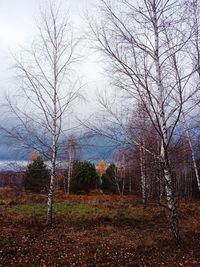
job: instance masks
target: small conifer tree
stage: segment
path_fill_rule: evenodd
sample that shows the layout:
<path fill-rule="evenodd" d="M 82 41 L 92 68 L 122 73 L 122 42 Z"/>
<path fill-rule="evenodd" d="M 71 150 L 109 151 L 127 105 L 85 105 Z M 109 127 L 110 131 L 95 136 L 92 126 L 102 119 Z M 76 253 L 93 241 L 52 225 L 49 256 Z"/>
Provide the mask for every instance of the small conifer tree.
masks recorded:
<path fill-rule="evenodd" d="M 71 185 L 71 192 L 76 194 L 77 193 L 88 193 L 91 191 L 89 190 L 95 189 L 99 187 L 98 178 L 96 171 L 95 165 L 87 161 L 82 162 L 78 161 L 74 162 L 72 174 Z"/>
<path fill-rule="evenodd" d="M 27 169 L 23 176 L 23 185 L 25 190 L 28 191 L 35 193 L 37 193 L 46 192 L 48 188 L 50 180 L 49 172 L 48 171 L 46 166 L 41 158 L 42 157 L 38 157 L 32 161 L 27 167 Z"/>

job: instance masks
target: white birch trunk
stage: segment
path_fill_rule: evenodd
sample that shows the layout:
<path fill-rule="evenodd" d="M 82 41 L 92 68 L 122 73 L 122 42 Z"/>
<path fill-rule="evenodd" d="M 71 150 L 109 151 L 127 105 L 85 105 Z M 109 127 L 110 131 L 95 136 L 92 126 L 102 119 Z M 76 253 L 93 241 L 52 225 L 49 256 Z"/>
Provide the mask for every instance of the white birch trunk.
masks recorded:
<path fill-rule="evenodd" d="M 70 190 L 71 176 L 71 163 L 69 163 L 68 171 L 68 175 L 67 184 L 68 182 L 67 189 L 67 194 L 69 195 L 70 194 Z"/>
<path fill-rule="evenodd" d="M 116 186 L 118 191 L 118 194 L 121 195 L 122 194 L 120 189 L 119 182 L 119 171 L 117 168 L 114 170 L 114 174 L 115 178 L 114 176 Z"/>
<path fill-rule="evenodd" d="M 161 177 L 159 176 L 160 190 L 159 199 L 161 204 L 164 195 L 164 191 L 165 185 L 163 177 Z"/>
<path fill-rule="evenodd" d="M 74 137 L 72 136 L 70 136 L 68 143 L 68 151 L 69 159 L 68 170 L 67 189 L 67 193 L 69 196 L 70 192 L 71 179 L 72 177 L 73 165 L 75 158 L 75 148 L 76 142 Z"/>
<path fill-rule="evenodd" d="M 59 134 L 57 132 L 57 127 L 58 113 L 57 106 L 58 98 L 57 100 L 58 94 L 57 90 L 58 76 L 58 57 L 57 36 L 57 31 L 55 21 L 54 22 L 54 36 L 53 34 L 54 42 L 53 40 L 54 45 L 53 52 L 53 63 L 52 68 L 54 81 L 53 79 L 53 111 L 52 128 L 51 132 L 52 136 L 52 141 L 51 162 L 51 175 L 50 186 L 48 195 L 47 208 L 47 225 L 51 225 L 53 221 L 52 219 L 53 209 L 53 195 L 55 187 L 56 166 L 57 152 L 57 142 Z"/>
<path fill-rule="evenodd" d="M 68 178 L 67 183 L 68 181 L 67 191 L 68 196 L 70 193 L 70 186 L 71 182 L 72 170 L 72 165 L 71 158 L 70 156 L 68 171 Z"/>
<path fill-rule="evenodd" d="M 163 166 L 164 175 L 165 183 L 165 187 L 167 199 L 167 205 L 170 213 L 169 218 L 170 227 L 173 238 L 176 242 L 176 243 L 180 243 L 181 241 L 179 230 L 178 216 L 177 211 L 176 204 L 174 200 L 174 197 L 172 185 L 172 179 L 169 166 L 168 153 L 168 147 L 167 147 L 169 140 L 168 140 L 166 124 L 165 117 L 165 111 L 164 102 L 165 104 L 164 98 L 165 98 L 164 94 L 164 90 L 162 82 L 161 68 L 160 59 L 159 33 L 158 24 L 158 20 L 156 10 L 155 1 L 154 3 L 154 8 L 153 12 L 154 16 L 154 23 L 155 45 L 155 52 L 154 50 L 155 56 L 156 76 L 156 80 L 158 92 L 160 92 L 160 109 L 159 120 L 161 135 L 162 142 L 161 147 L 161 158 Z"/>
<path fill-rule="evenodd" d="M 115 182 L 117 187 L 118 193 L 120 196 L 121 194 L 121 189 L 120 191 L 119 181 L 117 176 L 119 175 L 117 174 L 116 173 Z"/>
<path fill-rule="evenodd" d="M 192 143 L 192 139 L 190 133 L 188 124 L 186 120 L 184 112 L 182 112 L 185 126 L 187 136 L 188 140 L 192 155 L 192 160 L 195 173 L 195 175 L 198 187 L 198 191 L 200 192 L 200 180 L 197 164 L 196 162 L 194 149 Z"/>
<path fill-rule="evenodd" d="M 64 179 L 63 183 L 64 189 L 64 194 L 68 193 L 67 192 L 66 185 L 66 175 L 64 175 Z"/>
<path fill-rule="evenodd" d="M 146 208 L 147 204 L 147 195 L 146 188 L 147 190 L 146 185 L 146 181 L 145 172 L 144 163 L 143 150 L 141 146 L 140 149 L 140 166 L 141 182 L 142 196 L 142 200 L 144 208 Z"/>
<path fill-rule="evenodd" d="M 176 204 L 174 198 L 173 188 L 172 183 L 172 179 L 169 166 L 168 152 L 166 146 L 167 142 L 168 142 L 167 138 L 167 134 L 165 124 L 163 121 L 162 130 L 163 134 L 163 138 L 161 146 L 161 157 L 163 165 L 164 176 L 165 180 L 165 188 L 167 199 L 167 205 L 170 213 L 169 218 L 170 227 L 173 238 L 176 242 L 178 244 L 182 243 L 181 242 L 181 239 L 179 230 L 179 226 L 177 209 Z"/>
<path fill-rule="evenodd" d="M 54 134 L 53 138 L 52 151 L 51 168 L 50 189 L 49 187 L 49 189 L 47 205 L 47 225 L 51 225 L 52 223 L 53 205 L 53 196 L 55 185 L 56 166 L 56 137 Z"/>
<path fill-rule="evenodd" d="M 119 195 L 121 195 L 121 192 L 118 181 L 116 181 L 116 184 Z"/>
<path fill-rule="evenodd" d="M 57 54 L 56 52 L 58 51 L 55 51 L 54 58 L 54 86 L 53 105 L 53 116 L 52 135 L 52 142 L 51 161 L 51 175 L 50 186 L 48 195 L 47 208 L 47 225 L 51 225 L 53 221 L 52 222 L 53 206 L 53 195 L 55 187 L 56 166 L 57 148 L 57 140 L 58 136 L 57 131 Z"/>

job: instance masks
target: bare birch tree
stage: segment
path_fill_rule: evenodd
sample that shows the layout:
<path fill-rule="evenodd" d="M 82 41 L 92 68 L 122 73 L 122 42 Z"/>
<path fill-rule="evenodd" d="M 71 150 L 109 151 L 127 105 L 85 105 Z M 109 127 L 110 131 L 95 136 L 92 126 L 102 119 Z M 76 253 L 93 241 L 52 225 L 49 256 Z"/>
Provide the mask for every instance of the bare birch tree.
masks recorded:
<path fill-rule="evenodd" d="M 140 148 L 140 169 L 141 181 L 142 197 L 143 205 L 145 209 L 147 205 L 147 181 L 145 173 L 144 164 L 144 155 L 142 145 Z"/>
<path fill-rule="evenodd" d="M 60 138 L 64 134 L 68 126 L 64 120 L 71 109 L 74 103 L 80 95 L 80 90 L 81 86 L 79 80 L 75 79 L 75 75 L 72 68 L 72 64 L 76 62 L 77 58 L 75 51 L 77 44 L 77 40 L 73 37 L 72 27 L 68 20 L 68 14 L 61 13 L 61 9 L 51 2 L 46 10 L 41 13 L 42 22 L 38 28 L 39 32 L 38 36 L 32 45 L 31 49 L 24 50 L 20 59 L 16 59 L 16 67 L 19 80 L 21 87 L 22 93 L 17 95 L 16 100 L 20 97 L 19 104 L 13 102 L 10 97 L 8 105 L 13 116 L 16 120 L 16 126 L 6 130 L 7 135 L 19 140 L 24 144 L 36 150 L 42 150 L 50 164 L 50 169 L 51 175 L 47 207 L 47 224 L 52 225 L 53 194 L 55 185 L 56 167 L 58 156 L 58 152 L 60 148 Z"/>
<path fill-rule="evenodd" d="M 120 196 L 123 196 L 124 192 L 124 182 L 125 184 L 123 170 L 120 166 L 116 166 L 116 165 L 113 161 L 108 168 L 107 170 L 109 177 L 110 178 L 112 183 L 115 187 L 117 192 Z"/>
<path fill-rule="evenodd" d="M 188 46 L 189 52 L 190 50 L 190 55 L 193 61 L 193 65 L 194 73 L 193 83 L 190 85 L 197 88 L 198 94 L 196 94 L 193 100 L 190 104 L 186 106 L 184 110 L 182 111 L 182 115 L 184 126 L 191 151 L 192 156 L 192 160 L 195 174 L 198 188 L 198 189 L 200 193 L 200 179 L 196 161 L 194 148 L 191 135 L 191 129 L 190 129 L 187 117 L 188 113 L 192 111 L 194 116 L 195 110 L 197 110 L 196 112 L 198 115 L 199 108 L 200 98 L 199 100 L 200 72 L 200 5 L 198 0 L 190 0 L 185 2 L 185 10 L 188 17 L 187 20 L 188 27 L 190 31 L 193 31 L 193 34 Z"/>
<path fill-rule="evenodd" d="M 77 144 L 75 137 L 72 135 L 70 135 L 68 141 L 67 146 L 68 162 L 68 174 L 67 179 L 68 177 L 67 182 L 67 193 L 69 196 L 70 192 L 70 187 L 72 174 L 74 161 L 75 161 L 76 154 Z M 65 185 L 65 182 L 64 183 Z"/>
<path fill-rule="evenodd" d="M 179 227 L 177 209 L 172 184 L 172 176 L 170 168 L 169 151 L 169 145 L 180 117 L 183 105 L 193 93 L 188 89 L 188 83 L 193 73 L 193 64 L 186 48 L 191 38 L 191 32 L 186 30 L 185 18 L 182 9 L 183 2 L 170 0 L 149 0 L 135 1 L 127 0 L 111 1 L 101 0 L 101 6 L 102 20 L 97 23 L 90 21 L 89 23 L 95 45 L 106 57 L 112 70 L 112 76 L 114 80 L 114 85 L 123 92 L 125 96 L 132 100 L 133 106 L 136 100 L 142 103 L 155 129 L 160 136 L 161 150 L 159 155 L 163 170 L 165 181 L 165 188 L 167 199 L 167 203 L 170 214 L 169 219 L 171 232 L 174 239 L 177 243 L 181 242 Z"/>
<path fill-rule="evenodd" d="M 139 149 L 140 167 L 141 187 L 142 196 L 142 200 L 144 208 L 146 208 L 148 199 L 148 181 L 145 169 L 146 157 L 147 152 L 149 155 L 148 151 L 145 151 L 144 147 L 147 148 L 146 142 L 151 132 L 152 124 L 146 111 L 146 108 L 142 106 L 144 105 L 137 102 L 137 106 L 138 105 L 136 109 L 133 113 L 133 118 L 131 119 L 130 126 L 130 130 L 132 137 L 132 139 L 137 140 L 138 145 Z M 149 147 L 148 146 L 148 150 L 157 155 L 159 155 L 158 154 L 155 147 L 153 150 Z"/>
<path fill-rule="evenodd" d="M 191 151 L 192 159 L 193 166 L 196 179 L 199 192 L 200 192 L 200 178 L 197 164 L 196 160 L 194 147 L 192 141 L 192 139 L 189 126 L 184 112 L 182 112 L 182 115 L 185 129 L 187 138 L 188 140 L 189 146 Z"/>

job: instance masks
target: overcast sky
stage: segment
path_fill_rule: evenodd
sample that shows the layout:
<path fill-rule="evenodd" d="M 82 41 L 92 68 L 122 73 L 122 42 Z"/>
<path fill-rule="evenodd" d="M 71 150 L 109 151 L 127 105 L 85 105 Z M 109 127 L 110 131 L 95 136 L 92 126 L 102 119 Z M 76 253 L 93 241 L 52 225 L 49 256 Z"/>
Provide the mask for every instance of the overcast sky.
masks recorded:
<path fill-rule="evenodd" d="M 44 6 L 46 0 L 0 0 L 0 77 L 0 82 L 1 98 L 7 90 L 14 90 L 17 88 L 13 88 L 12 80 L 15 73 L 12 68 L 13 62 L 11 54 L 19 52 L 22 46 L 28 47 L 32 40 L 36 34 L 36 25 L 38 21 L 40 10 L 40 8 Z M 79 75 L 84 76 L 84 81 L 87 85 L 85 88 L 90 102 L 94 101 L 96 89 L 103 87 L 102 74 L 102 68 L 97 55 L 91 54 L 92 51 L 88 50 L 89 51 L 84 50 L 85 56 L 80 66 Z M 95 6 L 99 0 L 70 0 L 62 2 L 66 5 L 66 9 L 70 8 L 71 19 L 75 28 L 80 35 L 85 31 L 85 25 L 83 19 L 85 10 L 88 10 L 92 17 L 95 15 Z M 84 108 L 87 114 L 89 109 L 87 104 Z M 94 108 L 94 103 L 92 105 Z"/>

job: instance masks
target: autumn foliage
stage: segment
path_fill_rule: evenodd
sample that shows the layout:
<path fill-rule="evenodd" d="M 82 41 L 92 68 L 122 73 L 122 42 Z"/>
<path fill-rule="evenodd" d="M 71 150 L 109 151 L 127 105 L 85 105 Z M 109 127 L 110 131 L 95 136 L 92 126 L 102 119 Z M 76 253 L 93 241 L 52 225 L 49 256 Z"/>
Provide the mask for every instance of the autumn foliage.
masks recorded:
<path fill-rule="evenodd" d="M 97 172 L 100 177 L 105 173 L 106 169 L 106 164 L 104 160 L 100 160 L 98 163 L 97 168 Z"/>

